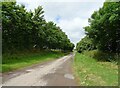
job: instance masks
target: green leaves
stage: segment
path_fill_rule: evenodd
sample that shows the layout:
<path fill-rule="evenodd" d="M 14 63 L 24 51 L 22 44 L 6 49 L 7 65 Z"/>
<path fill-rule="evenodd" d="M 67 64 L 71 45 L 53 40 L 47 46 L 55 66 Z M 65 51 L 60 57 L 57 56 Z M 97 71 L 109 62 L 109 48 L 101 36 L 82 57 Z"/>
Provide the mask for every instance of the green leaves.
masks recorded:
<path fill-rule="evenodd" d="M 94 13 L 90 16 L 92 17 L 88 19 L 88 21 L 90 25 L 85 27 L 84 28 L 86 32 L 87 36 L 80 41 L 77 45 L 77 49 L 80 53 L 81 52 L 84 50 L 94 49 L 95 48 L 89 48 L 92 46 L 97 47 L 97 49 L 104 51 L 110 52 L 114 52 L 119 53 L 120 51 L 120 47 L 119 49 L 120 43 L 120 36 L 119 38 L 120 32 L 120 2 L 105 2 L 102 8 L 101 7 L 98 11 L 94 11 Z M 86 46 L 87 44 L 87 48 Z"/>
<path fill-rule="evenodd" d="M 99 49 L 105 51 L 116 52 L 119 52 L 120 50 L 118 51 L 118 50 L 116 51 L 117 47 L 116 45 L 120 46 L 119 45 L 120 43 L 116 43 L 117 39 L 118 41 L 119 39 L 120 38 L 116 37 L 116 32 L 118 32 L 119 33 L 120 33 L 120 32 L 119 32 L 120 30 L 118 29 L 120 28 L 119 24 L 120 18 L 119 20 L 120 16 L 120 2 L 105 2 L 103 7 L 99 9 L 100 10 L 94 12 L 89 20 L 89 24 L 91 24 L 87 27 L 85 27 L 85 32 L 86 30 L 87 35 L 89 35 L 89 39 L 90 37 L 93 41 L 93 45 L 94 43 L 98 48 Z M 116 30 L 119 30 L 119 31 L 118 31 Z"/>
<path fill-rule="evenodd" d="M 61 27 L 56 26 L 52 21 L 50 22 L 46 22 L 45 18 L 44 20 L 44 12 L 42 7 L 40 6 L 33 11 L 26 11 L 25 6 L 23 5 L 16 5 L 16 3 L 8 2 L 3 2 L 2 7 L 2 11 L 3 35 L 3 41 L 2 39 L 3 45 L 3 53 L 9 52 L 13 52 L 14 53 L 17 51 L 24 50 L 41 49 L 55 49 L 68 50 L 73 51 L 71 50 L 75 47 L 74 46 L 69 40 L 67 36 L 60 28 Z"/>
<path fill-rule="evenodd" d="M 77 51 L 81 53 L 82 52 L 85 50 L 89 50 L 87 51 L 96 49 L 95 45 L 93 44 L 91 39 L 87 36 L 85 37 L 79 42 L 78 42 L 76 47 Z"/>

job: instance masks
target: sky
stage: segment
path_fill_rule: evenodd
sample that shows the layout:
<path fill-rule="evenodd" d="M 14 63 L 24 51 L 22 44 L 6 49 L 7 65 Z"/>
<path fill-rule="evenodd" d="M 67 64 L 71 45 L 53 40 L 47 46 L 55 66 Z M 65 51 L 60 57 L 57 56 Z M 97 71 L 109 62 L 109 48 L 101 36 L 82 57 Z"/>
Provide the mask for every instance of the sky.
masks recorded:
<path fill-rule="evenodd" d="M 89 25 L 88 20 L 88 18 L 90 18 L 92 13 L 97 10 L 101 7 L 103 6 L 103 2 L 106 0 L 98 0 L 100 1 L 96 0 L 17 0 L 18 5 L 19 4 L 23 4 L 25 5 L 27 10 L 29 11 L 31 9 L 32 11 L 39 6 L 42 6 L 44 11 L 46 12 L 44 13 L 46 21 L 52 21 L 57 24 L 58 27 L 59 25 L 63 32 L 65 32 L 68 36 L 68 37 L 71 41 L 71 42 L 75 44 L 81 40 L 85 36 L 85 32 L 83 28 L 84 27 Z"/>

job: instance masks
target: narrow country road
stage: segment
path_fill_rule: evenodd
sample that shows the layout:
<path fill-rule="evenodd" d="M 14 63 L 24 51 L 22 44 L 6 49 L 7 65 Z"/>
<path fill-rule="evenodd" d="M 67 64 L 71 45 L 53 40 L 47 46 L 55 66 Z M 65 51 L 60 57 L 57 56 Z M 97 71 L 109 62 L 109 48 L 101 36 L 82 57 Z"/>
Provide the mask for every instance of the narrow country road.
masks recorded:
<path fill-rule="evenodd" d="M 9 75 L 3 75 L 3 86 L 77 86 L 77 84 L 72 73 L 72 66 L 71 68 L 72 64 L 74 55 L 72 54 L 70 54 L 68 55 L 53 61 L 46 63 L 38 65 L 36 67 L 25 69 L 25 73 L 24 71 L 22 72 L 15 72 Z"/>

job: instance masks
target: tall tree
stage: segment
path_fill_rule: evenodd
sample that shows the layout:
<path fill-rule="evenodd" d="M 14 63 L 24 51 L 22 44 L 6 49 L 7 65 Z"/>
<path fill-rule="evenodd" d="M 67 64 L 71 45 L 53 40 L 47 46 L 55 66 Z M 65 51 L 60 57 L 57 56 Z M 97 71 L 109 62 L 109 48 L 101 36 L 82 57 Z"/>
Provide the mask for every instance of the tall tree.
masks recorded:
<path fill-rule="evenodd" d="M 74 46 L 69 40 L 67 36 L 60 28 L 61 27 L 56 26 L 52 21 L 50 22 L 46 22 L 45 18 L 44 20 L 44 12 L 42 7 L 40 6 L 33 11 L 34 12 L 30 11 L 29 12 L 26 10 L 24 5 L 17 5 L 16 2 L 3 2 L 2 7 L 2 14 L 3 32 L 3 40 L 2 38 L 3 45 L 3 53 L 10 52 L 22 51 L 26 50 L 30 50 L 34 48 L 35 49 L 55 49 L 68 50 L 73 51 L 71 50 L 75 47 Z M 69 45 L 69 49 L 68 47 Z"/>
<path fill-rule="evenodd" d="M 116 52 L 120 52 L 120 49 L 116 46 L 119 46 L 120 44 L 120 37 L 119 39 L 120 31 L 120 24 L 119 26 L 120 18 L 120 2 L 105 2 L 102 8 L 99 9 L 99 11 L 96 11 L 94 12 L 89 20 L 90 26 L 86 27 L 85 28 L 86 31 L 88 36 L 93 39 L 93 43 L 97 45 L 95 46 L 99 47 L 97 48 L 104 51 Z"/>

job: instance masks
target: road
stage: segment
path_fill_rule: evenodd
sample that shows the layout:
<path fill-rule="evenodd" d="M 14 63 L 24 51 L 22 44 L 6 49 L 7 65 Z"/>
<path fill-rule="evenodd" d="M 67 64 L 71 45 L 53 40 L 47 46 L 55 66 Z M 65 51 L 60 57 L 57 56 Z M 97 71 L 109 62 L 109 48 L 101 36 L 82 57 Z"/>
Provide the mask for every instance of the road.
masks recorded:
<path fill-rule="evenodd" d="M 3 75 L 3 84 L 1 85 L 6 86 L 77 86 L 77 84 L 73 75 L 72 69 L 71 65 L 72 66 L 73 59 L 74 55 L 73 54 L 69 54 L 69 55 L 62 57 L 53 61 L 42 64 L 40 64 L 34 67 L 31 67 L 21 71 L 13 72 L 9 74 Z"/>

